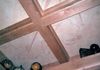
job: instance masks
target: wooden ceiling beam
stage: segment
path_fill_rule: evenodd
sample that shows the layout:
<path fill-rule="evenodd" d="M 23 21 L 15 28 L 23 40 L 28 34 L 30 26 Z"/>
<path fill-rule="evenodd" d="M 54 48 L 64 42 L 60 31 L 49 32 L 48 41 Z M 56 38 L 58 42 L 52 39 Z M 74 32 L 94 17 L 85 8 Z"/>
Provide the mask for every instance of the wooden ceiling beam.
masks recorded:
<path fill-rule="evenodd" d="M 20 0 L 20 2 L 26 11 L 27 13 L 31 18 L 33 23 L 35 23 L 37 28 L 38 28 L 38 30 L 46 42 L 48 46 L 56 57 L 60 63 L 62 63 L 67 62 L 69 57 L 67 53 L 66 51 L 66 53 L 60 49 L 63 48 L 64 50 L 64 47 L 60 46 L 56 39 L 53 35 L 53 34 L 50 29 L 51 28 L 46 27 L 48 26 L 44 27 L 40 25 L 43 23 L 43 20 L 41 20 L 41 17 L 37 9 L 36 8 L 36 7 L 33 2 L 32 0 Z"/>
<path fill-rule="evenodd" d="M 15 24 L 15 26 L 13 25 L 14 27 L 11 26 L 11 28 L 10 27 L 3 30 L 0 35 L 0 45 L 4 44 L 4 43 L 14 40 L 15 39 L 30 33 L 34 31 L 37 31 L 37 27 L 31 22 L 29 18 L 28 21 L 25 20 L 25 21 L 21 21 L 21 25 L 20 25 L 20 22 L 16 24 Z M 19 27 L 16 27 L 19 26 Z M 24 24 L 26 24 L 24 25 Z M 7 30 L 8 29 L 8 30 Z M 6 30 L 7 30 L 7 31 Z"/>
<path fill-rule="evenodd" d="M 54 12 L 50 12 L 49 14 L 42 17 L 40 18 L 45 21 L 44 22 L 44 23 L 40 25 L 47 26 L 53 24 L 60 21 L 68 18 L 72 16 L 82 12 L 89 9 L 94 7 L 98 5 L 100 5 L 100 0 L 81 0 L 78 2 L 72 4 L 74 5 L 70 5 L 67 7 L 64 6 L 63 8 L 59 8 L 55 11 Z M 48 11 L 49 11 L 49 10 L 48 9 Z M 45 13 L 45 12 L 44 11 L 44 13 Z"/>
<path fill-rule="evenodd" d="M 15 24 L 8 27 L 4 29 L 0 30 L 0 35 L 2 35 L 6 33 L 16 29 L 23 26 L 28 24 L 32 22 L 30 18 L 27 18 L 17 23 L 15 23 Z"/>
<path fill-rule="evenodd" d="M 76 14 L 86 10 L 90 8 L 94 7 L 98 5 L 100 5 L 100 0 L 83 0 L 83 1 L 79 3 L 67 8 L 68 7 L 65 8 L 60 11 L 56 12 L 57 13 L 53 12 L 55 13 L 50 15 L 49 14 L 46 16 L 41 17 L 41 16 L 39 13 L 37 9 L 36 11 L 35 15 L 36 14 L 40 15 L 39 17 L 41 21 L 42 20 L 43 20 L 42 23 L 39 24 L 39 26 L 47 26 L 55 23 L 59 21 L 69 17 Z M 32 22 L 30 18 L 26 18 L 26 19 L 11 26 L 4 29 L 0 30 L 0 35 L 6 34 L 7 32 L 11 32 L 12 30 L 16 30 L 15 29 L 20 27 L 20 28 L 24 25 L 26 25 L 31 22 Z M 34 9 L 34 6 L 32 9 L 32 6 L 31 6 L 30 10 Z M 64 11 L 64 14 L 60 14 L 60 13 Z M 33 23 L 38 23 L 37 21 Z M 33 4 L 31 1 L 31 5 Z M 30 4 L 29 2 L 29 4 L 27 3 L 29 6 Z M 31 11 L 31 12 L 35 12 L 33 11 L 35 10 Z M 34 15 L 34 14 L 35 13 L 31 14 Z M 35 24 L 33 25 L 37 26 Z M 35 19 L 35 16 L 34 17 Z"/>
<path fill-rule="evenodd" d="M 59 63 L 64 63 L 69 61 L 69 56 L 67 52 L 59 39 L 57 35 L 54 34 L 56 34 L 53 29 L 50 29 L 53 27 L 49 26 L 47 27 L 43 27 L 40 29 L 39 30 L 40 33 L 44 39 L 51 50 L 56 57 L 58 59 Z"/>

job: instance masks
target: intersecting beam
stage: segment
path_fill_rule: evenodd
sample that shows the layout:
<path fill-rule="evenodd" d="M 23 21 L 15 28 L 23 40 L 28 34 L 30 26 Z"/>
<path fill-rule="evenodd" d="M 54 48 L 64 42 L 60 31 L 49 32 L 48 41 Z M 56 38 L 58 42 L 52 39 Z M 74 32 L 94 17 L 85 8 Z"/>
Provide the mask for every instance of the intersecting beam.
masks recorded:
<path fill-rule="evenodd" d="M 59 21 L 69 17 L 76 14 L 91 8 L 96 6 L 99 5 L 100 5 L 100 0 L 82 0 L 82 1 L 76 4 L 69 7 L 65 7 L 61 9 L 59 8 L 60 11 L 57 11 L 53 13 L 53 12 L 47 15 L 42 17 L 40 15 L 41 19 L 39 20 L 43 20 L 43 23 L 38 24 L 42 26 L 47 26 L 55 23 Z M 13 34 L 15 34 L 11 32 L 15 31 L 13 30 L 18 31 L 17 27 L 18 29 L 20 26 L 20 28 L 19 32 L 22 28 L 22 30 L 27 29 L 30 29 L 30 30 L 27 30 L 27 32 L 23 31 L 23 34 L 21 32 L 21 35 L 19 37 L 25 34 L 26 33 L 28 32 L 29 33 L 29 32 L 34 31 L 36 30 L 34 29 L 36 29 L 35 23 L 34 25 L 32 24 L 27 24 L 31 22 L 31 19 L 28 18 L 11 26 L 6 28 L 7 29 L 0 30 L 0 38 L 3 37 L 3 34 L 5 38 L 5 34 L 6 36 L 8 32 Z M 38 9 L 36 14 L 40 14 L 39 10 Z M 21 26 L 26 25 L 26 28 L 25 28 Z M 17 37 L 12 38 L 14 39 L 19 38 Z M 30 27 L 35 27 L 35 28 L 33 28 L 31 29 L 32 28 Z M 1 44 L 5 43 L 7 42 L 4 42 Z M 20 33 L 18 32 L 17 32 L 15 33 Z M 32 2 L 31 4 L 33 4 Z M 31 9 L 33 9 L 32 7 Z M 8 41 L 10 41 L 9 39 Z"/>
<path fill-rule="evenodd" d="M 29 16 L 30 16 L 33 22 L 34 23 L 35 23 L 38 28 L 38 30 L 44 39 L 51 50 L 56 57 L 60 63 L 63 63 L 68 61 L 69 60 L 69 56 L 68 56 L 67 52 L 62 51 L 62 47 L 64 50 L 64 47 L 60 45 L 59 44 L 51 31 L 49 27 L 48 29 L 47 25 L 46 27 L 42 27 L 41 25 L 43 22 L 43 20 L 41 20 L 41 16 L 40 16 L 38 11 L 32 1 L 33 0 L 20 0 L 21 3 L 24 8 Z"/>

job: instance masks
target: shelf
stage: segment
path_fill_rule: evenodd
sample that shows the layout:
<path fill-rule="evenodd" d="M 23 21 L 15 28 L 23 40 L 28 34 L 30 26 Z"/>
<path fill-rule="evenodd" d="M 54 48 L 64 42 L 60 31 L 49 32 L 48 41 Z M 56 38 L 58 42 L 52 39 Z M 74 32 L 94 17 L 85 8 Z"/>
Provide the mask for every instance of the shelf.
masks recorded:
<path fill-rule="evenodd" d="M 46 70 L 96 70 L 100 69 L 100 53 L 99 53 L 97 54 L 96 54 L 82 58 L 79 58 L 81 59 L 71 61 L 57 66 Z"/>

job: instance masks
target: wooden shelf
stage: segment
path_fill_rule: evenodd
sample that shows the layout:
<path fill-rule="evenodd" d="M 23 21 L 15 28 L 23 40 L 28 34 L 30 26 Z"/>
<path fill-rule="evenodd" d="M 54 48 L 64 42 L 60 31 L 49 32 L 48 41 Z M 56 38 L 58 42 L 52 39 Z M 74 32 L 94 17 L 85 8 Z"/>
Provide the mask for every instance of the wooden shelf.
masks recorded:
<path fill-rule="evenodd" d="M 76 60 L 71 61 L 63 64 L 61 64 L 55 67 L 48 69 L 46 70 L 96 70 L 100 69 L 100 53 L 99 53 L 97 54 L 96 54 L 82 58 L 81 60 L 81 58 Z"/>

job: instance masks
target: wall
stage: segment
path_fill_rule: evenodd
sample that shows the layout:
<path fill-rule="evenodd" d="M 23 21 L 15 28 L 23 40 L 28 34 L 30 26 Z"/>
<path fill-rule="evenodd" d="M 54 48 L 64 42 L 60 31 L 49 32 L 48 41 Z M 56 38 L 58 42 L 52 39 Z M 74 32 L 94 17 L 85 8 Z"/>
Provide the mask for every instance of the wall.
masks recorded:
<path fill-rule="evenodd" d="M 18 22 L 24 19 L 28 18 L 28 16 L 25 11 L 21 5 L 18 0 L 0 0 L 0 30 L 5 28 Z"/>
<path fill-rule="evenodd" d="M 25 70 L 29 70 L 30 67 L 33 62 L 39 62 L 43 65 L 46 65 L 52 63 L 58 62 L 56 58 L 51 51 L 44 40 L 39 33 L 40 32 L 35 31 L 37 32 L 33 32 L 29 34 L 14 40 L 5 44 L 1 46 L 0 45 L 0 50 L 10 59 L 14 62 L 15 65 L 20 65 L 22 64 L 24 66 Z"/>
<path fill-rule="evenodd" d="M 89 48 L 89 47 L 92 43 L 96 43 L 100 45 L 100 6 L 95 6 L 97 7 L 92 8 L 81 13 L 80 13 L 68 18 L 68 19 L 63 20 L 52 25 L 59 38 L 64 46 L 70 57 L 72 57 L 78 55 L 79 55 L 79 48 Z"/>

